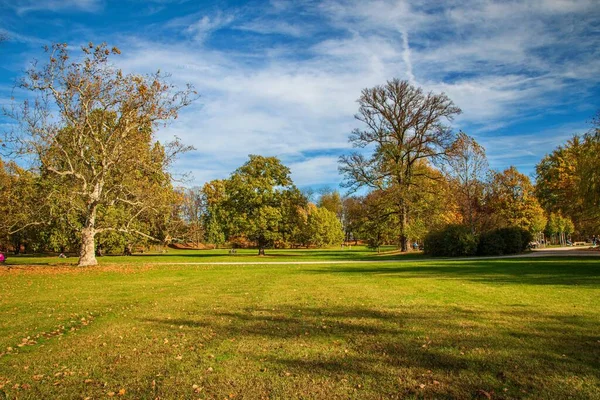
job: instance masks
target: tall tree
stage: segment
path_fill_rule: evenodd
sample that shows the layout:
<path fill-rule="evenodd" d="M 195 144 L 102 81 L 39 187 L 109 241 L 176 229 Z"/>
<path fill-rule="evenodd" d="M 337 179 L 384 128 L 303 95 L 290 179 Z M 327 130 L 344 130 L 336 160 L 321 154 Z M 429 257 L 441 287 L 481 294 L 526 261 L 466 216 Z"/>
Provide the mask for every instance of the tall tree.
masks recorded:
<path fill-rule="evenodd" d="M 435 160 L 444 155 L 452 140 L 451 130 L 444 124 L 462 111 L 444 94 L 424 93 L 422 89 L 412 85 L 407 81 L 393 79 L 384 85 L 363 90 L 359 101 L 359 111 L 354 117 L 365 125 L 365 129 L 355 129 L 348 140 L 356 147 L 361 148 L 371 147 L 373 153 L 367 158 L 361 151 L 340 157 L 340 170 L 345 176 L 345 185 L 352 190 L 363 187 L 383 190 L 395 185 L 398 194 L 394 207 L 399 223 L 399 237 L 402 251 L 408 251 L 408 228 L 410 212 L 409 195 L 418 177 L 427 175 L 428 171 L 416 171 L 416 166 L 424 160 Z"/>
<path fill-rule="evenodd" d="M 188 149 L 177 140 L 163 145 L 154 140 L 154 132 L 158 125 L 175 118 L 179 109 L 189 104 L 196 95 L 190 87 L 180 91 L 174 91 L 174 87 L 166 83 L 160 72 L 147 76 L 127 74 L 112 66 L 108 56 L 120 54 L 119 49 L 90 44 L 82 48 L 85 57 L 79 61 L 73 61 L 66 44 L 56 44 L 46 49 L 50 58 L 46 65 L 40 66 L 34 63 L 20 84 L 21 89 L 29 90 L 35 98 L 25 101 L 21 108 L 14 108 L 10 114 L 20 122 L 20 129 L 10 132 L 9 138 L 17 155 L 27 155 L 35 157 L 43 178 L 54 181 L 56 192 L 78 218 L 81 245 L 79 255 L 79 266 L 96 265 L 95 250 L 95 235 L 109 230 L 149 236 L 140 220 L 153 212 L 165 212 L 156 206 L 169 203 L 168 197 L 173 192 L 168 167 L 178 154 Z M 106 218 L 103 222 L 114 221 L 102 225 L 104 215 L 116 216 L 115 207 L 120 209 L 120 218 Z"/>
<path fill-rule="evenodd" d="M 454 189 L 454 195 L 460 208 L 463 220 L 470 228 L 473 234 L 480 228 L 479 217 L 484 197 L 485 178 L 488 172 L 488 163 L 484 148 L 475 141 L 477 140 L 460 131 L 448 152 L 447 163 L 446 170 L 450 183 Z"/>
<path fill-rule="evenodd" d="M 543 158 L 536 167 L 536 194 L 541 204 L 548 213 L 560 213 L 573 221 L 579 234 L 594 235 L 600 227 L 600 168 L 598 168 L 598 154 L 600 154 L 600 111 L 592 121 L 592 128 L 585 134 L 581 136 L 575 136 Z"/>

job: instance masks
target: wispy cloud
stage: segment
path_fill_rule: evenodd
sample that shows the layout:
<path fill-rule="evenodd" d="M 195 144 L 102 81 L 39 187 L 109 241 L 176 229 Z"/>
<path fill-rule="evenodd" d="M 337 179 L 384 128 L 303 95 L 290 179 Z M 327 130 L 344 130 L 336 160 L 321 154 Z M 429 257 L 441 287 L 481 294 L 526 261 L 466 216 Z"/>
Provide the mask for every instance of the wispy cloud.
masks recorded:
<path fill-rule="evenodd" d="M 165 139 L 175 134 L 198 149 L 181 160 L 177 168 L 194 172 L 196 183 L 225 176 L 245 161 L 249 153 L 277 155 L 290 165 L 298 185 L 338 183 L 336 155 L 349 150 L 348 133 L 359 124 L 353 118 L 361 90 L 395 77 L 409 80 L 427 90 L 446 93 L 464 111 L 454 124 L 483 141 L 495 168 L 514 162 L 529 170 L 540 157 L 571 134 L 569 123 L 546 121 L 564 111 L 577 112 L 597 100 L 600 64 L 599 8 L 595 0 L 531 0 L 527 1 L 453 0 L 442 2 L 431 0 L 351 0 L 296 1 L 274 0 L 249 6 L 204 9 L 185 3 L 186 11 L 145 28 L 144 33 L 118 33 L 102 40 L 115 39 L 124 54 L 117 61 L 126 71 L 149 72 L 158 69 L 169 72 L 176 84 L 193 83 L 203 98 L 181 114 L 177 121 L 159 133 Z M 21 6 L 45 4 L 46 10 L 58 10 L 58 1 L 20 2 Z M 98 1 L 87 0 L 77 4 L 80 11 L 103 7 Z M 540 138 L 535 130 L 546 132 Z"/>
<path fill-rule="evenodd" d="M 103 5 L 101 0 L 20 0 L 18 1 L 6 0 L 1 2 L 11 8 L 19 15 L 23 15 L 31 12 L 42 11 L 50 11 L 54 12 L 67 10 L 68 11 L 95 12 L 101 9 Z"/>
<path fill-rule="evenodd" d="M 234 19 L 233 15 L 225 15 L 218 13 L 212 16 L 205 15 L 192 23 L 187 27 L 186 32 L 192 35 L 197 41 L 202 42 L 208 38 L 210 34 L 232 23 Z"/>

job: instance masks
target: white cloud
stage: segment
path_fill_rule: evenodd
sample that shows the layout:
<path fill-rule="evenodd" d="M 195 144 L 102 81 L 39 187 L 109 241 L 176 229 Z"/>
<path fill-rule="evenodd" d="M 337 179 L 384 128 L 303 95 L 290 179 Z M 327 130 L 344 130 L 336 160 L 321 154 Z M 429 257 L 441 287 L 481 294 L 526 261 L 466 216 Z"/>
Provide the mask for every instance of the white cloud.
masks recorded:
<path fill-rule="evenodd" d="M 187 27 L 186 32 L 192 35 L 197 41 L 202 42 L 206 40 L 210 35 L 212 33 L 232 23 L 234 19 L 233 15 L 223 15 L 219 13 L 217 15 L 211 16 L 206 15 L 192 23 Z"/>
<path fill-rule="evenodd" d="M 169 39 L 153 40 L 151 34 L 142 39 L 130 37 L 120 47 L 124 54 L 118 62 L 126 71 L 149 72 L 158 69 L 171 73 L 178 84 L 193 83 L 202 96 L 199 102 L 183 112 L 178 120 L 159 133 L 162 139 L 175 134 L 198 150 L 180 161 L 178 168 L 194 172 L 196 185 L 211 179 L 226 177 L 252 153 L 278 156 L 291 166 L 297 183 L 303 185 L 337 182 L 337 152 L 349 150 L 347 134 L 359 124 L 353 119 L 361 89 L 384 83 L 392 78 L 408 79 L 427 90 L 444 91 L 464 111 L 454 124 L 481 138 L 496 166 L 512 160 L 501 159 L 503 153 L 515 156 L 514 161 L 528 164 L 565 138 L 562 134 L 546 134 L 544 143 L 534 140 L 538 135 L 494 139 L 490 134 L 515 122 L 536 117 L 540 108 L 548 112 L 580 101 L 599 80 L 597 73 L 600 68 L 600 38 L 587 32 L 600 17 L 600 11 L 592 0 L 468 1 L 450 0 L 442 3 L 432 0 L 396 1 L 327 0 L 317 3 L 273 0 L 265 10 L 243 9 L 191 14 L 162 24 L 159 29 L 194 38 L 183 42 Z M 227 49 L 211 48 L 207 39 L 224 27 L 258 39 L 246 48 Z M 47 10 L 59 3 L 47 0 L 40 3 L 28 2 L 23 4 L 45 4 Z M 89 0 L 78 4 L 92 6 L 101 3 Z"/>
<path fill-rule="evenodd" d="M 67 11 L 96 12 L 102 8 L 102 0 L 28 0 L 10 1 L 10 0 L 5 3 L 19 15 L 23 15 L 30 12 L 41 11 L 50 11 L 55 12 L 69 10 Z"/>

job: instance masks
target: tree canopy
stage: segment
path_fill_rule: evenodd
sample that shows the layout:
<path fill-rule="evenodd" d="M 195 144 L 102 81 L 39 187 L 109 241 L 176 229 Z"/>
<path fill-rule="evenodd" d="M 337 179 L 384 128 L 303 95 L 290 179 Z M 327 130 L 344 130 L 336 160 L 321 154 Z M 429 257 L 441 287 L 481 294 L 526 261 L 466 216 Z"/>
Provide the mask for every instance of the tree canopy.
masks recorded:
<path fill-rule="evenodd" d="M 345 185 L 351 189 L 365 187 L 384 190 L 395 186 L 396 198 L 394 210 L 397 215 L 401 249 L 406 252 L 408 243 L 408 227 L 410 220 L 410 193 L 420 177 L 429 178 L 428 170 L 418 170 L 418 166 L 427 161 L 435 161 L 445 154 L 452 141 L 453 136 L 449 127 L 443 123 L 451 120 L 462 111 L 444 94 L 424 93 L 422 89 L 414 86 L 407 81 L 392 79 L 384 85 L 363 90 L 359 99 L 359 111 L 354 117 L 366 127 L 352 131 L 349 141 L 357 148 L 370 148 L 371 154 L 367 158 L 362 151 L 340 157 L 340 172 L 345 175 Z"/>
<path fill-rule="evenodd" d="M 189 104 L 196 95 L 190 87 L 180 91 L 166 83 L 159 72 L 149 76 L 126 74 L 111 65 L 108 57 L 121 54 L 117 48 L 110 49 L 104 44 L 96 46 L 91 43 L 83 48 L 84 57 L 80 61 L 73 60 L 66 44 L 56 44 L 46 50 L 49 56 L 47 64 L 40 66 L 34 63 L 19 86 L 33 95 L 10 113 L 21 124 L 7 138 L 15 155 L 32 155 L 44 179 L 53 183 L 49 189 L 69 224 L 77 228 L 81 245 L 79 266 L 95 265 L 95 237 L 98 233 L 112 231 L 150 236 L 148 222 L 151 214 L 164 214 L 172 202 L 171 178 L 167 169 L 177 155 L 188 148 L 176 140 L 163 145 L 154 139 L 155 130 L 160 124 L 175 118 L 179 109 Z"/>

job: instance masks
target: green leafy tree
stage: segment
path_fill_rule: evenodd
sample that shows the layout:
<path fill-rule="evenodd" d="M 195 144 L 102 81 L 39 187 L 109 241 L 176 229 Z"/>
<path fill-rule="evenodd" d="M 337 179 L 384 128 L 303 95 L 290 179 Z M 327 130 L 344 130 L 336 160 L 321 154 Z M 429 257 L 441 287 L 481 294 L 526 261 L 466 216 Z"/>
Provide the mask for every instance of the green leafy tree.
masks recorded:
<path fill-rule="evenodd" d="M 225 200 L 223 204 L 231 221 L 229 231 L 229 235 L 242 235 L 256 243 L 260 255 L 264 255 L 265 248 L 274 246 L 276 242 L 285 239 L 285 214 L 283 210 L 286 198 L 286 192 L 295 189 L 291 180 L 289 168 L 285 166 L 275 157 L 265 157 L 251 154 L 249 161 L 235 171 L 225 182 Z"/>
<path fill-rule="evenodd" d="M 5 163 L 0 159 L 0 213 L 3 217 L 0 221 L 0 237 L 3 247 L 12 247 L 17 254 L 23 245 L 29 244 L 33 241 L 43 241 L 43 235 L 40 237 L 40 227 L 51 220 L 50 210 L 45 203 L 41 201 L 45 195 L 44 185 L 39 176 L 20 167 L 14 162 Z M 39 242 L 35 247 L 44 247 Z"/>
<path fill-rule="evenodd" d="M 309 244 L 318 247 L 323 247 L 327 246 L 338 245 L 343 242 L 344 235 L 342 225 L 335 213 L 324 207 L 318 207 L 310 203 L 308 207 L 307 226 L 308 233 L 307 238 Z"/>
<path fill-rule="evenodd" d="M 34 63 L 20 84 L 21 88 L 30 91 L 34 99 L 28 99 L 21 108 L 15 107 L 10 113 L 20 124 L 20 129 L 9 132 L 8 139 L 17 155 L 33 157 L 44 179 L 53 182 L 53 196 L 72 214 L 76 215 L 80 237 L 79 266 L 96 265 L 95 250 L 95 236 L 109 230 L 151 237 L 145 229 L 151 219 L 150 215 L 164 213 L 171 203 L 173 190 L 167 169 L 178 153 L 189 149 L 177 141 L 163 145 L 155 140 L 154 133 L 159 125 L 175 118 L 179 109 L 189 104 L 195 94 L 190 88 L 175 92 L 171 85 L 165 83 L 160 73 L 147 76 L 125 74 L 109 62 L 109 57 L 120 53 L 118 49 L 90 44 L 82 48 L 85 57 L 79 61 L 72 60 L 66 44 L 57 44 L 47 49 L 49 60 L 43 67 Z M 114 207 L 120 207 L 122 218 L 115 219 L 116 224 L 108 224 Z"/>

